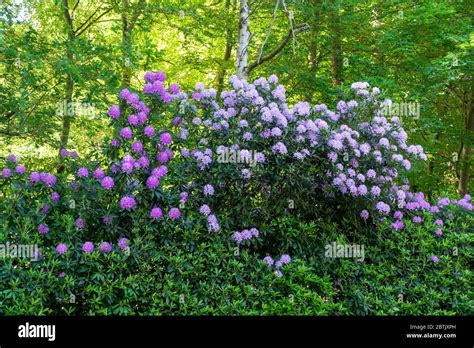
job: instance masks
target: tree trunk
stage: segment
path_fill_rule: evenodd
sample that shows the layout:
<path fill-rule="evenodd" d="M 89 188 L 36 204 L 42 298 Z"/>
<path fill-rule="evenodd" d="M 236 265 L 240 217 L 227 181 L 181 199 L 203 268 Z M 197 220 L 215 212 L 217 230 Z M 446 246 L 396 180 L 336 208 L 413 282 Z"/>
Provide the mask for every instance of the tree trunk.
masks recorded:
<path fill-rule="evenodd" d="M 470 176 L 470 165 L 473 147 L 474 129 L 474 96 L 472 92 L 465 112 L 464 125 L 466 136 L 465 140 L 462 147 L 460 158 L 461 165 L 458 186 L 459 193 L 463 196 L 468 193 L 468 187 Z"/>
<path fill-rule="evenodd" d="M 127 13 L 129 9 L 129 4 L 128 0 L 122 0 L 122 13 L 121 17 L 122 21 L 122 57 L 123 63 L 122 76 L 122 80 L 121 84 L 122 88 L 130 87 L 131 75 L 131 63 L 132 59 L 131 54 L 132 50 L 131 33 L 131 27 L 129 21 L 127 17 Z"/>
<path fill-rule="evenodd" d="M 250 13 L 248 4 L 248 0 L 240 0 L 239 30 L 238 35 L 238 42 L 236 56 L 236 73 L 239 78 L 248 78 L 248 49 L 250 41 L 249 16 Z"/>
<path fill-rule="evenodd" d="M 68 0 L 63 0 L 62 2 L 68 37 L 66 45 L 66 53 L 68 64 L 68 70 L 66 74 L 66 79 L 65 100 L 62 118 L 62 128 L 60 138 L 60 142 L 59 151 L 67 148 L 71 125 L 73 116 L 70 111 L 73 97 L 74 87 L 73 75 L 70 69 L 74 64 L 74 59 L 73 48 L 75 37 L 72 19 L 69 12 L 69 7 Z M 63 160 L 59 153 L 60 166 L 58 170 L 61 172 L 63 170 L 62 163 Z"/>
<path fill-rule="evenodd" d="M 219 95 L 223 89 L 225 74 L 226 76 L 226 63 L 230 60 L 232 51 L 232 31 L 230 28 L 226 28 L 226 43 L 224 55 L 223 60 L 223 64 L 219 67 L 217 79 L 217 89 Z M 228 13 L 230 9 L 230 0 L 226 0 L 225 8 Z M 234 0 L 232 8 L 232 12 L 231 14 L 232 16 L 236 6 L 236 0 Z"/>
<path fill-rule="evenodd" d="M 333 85 L 337 86 L 343 83 L 343 55 L 341 43 L 341 32 L 339 10 L 339 6 L 335 3 L 333 3 L 334 8 L 332 10 L 330 17 L 331 38 L 332 42 L 331 47 L 331 67 L 333 78 Z"/>
<path fill-rule="evenodd" d="M 311 39 L 309 47 L 309 70 L 308 68 L 311 78 L 311 82 L 316 76 L 319 64 L 318 59 L 318 54 L 317 35 L 318 33 L 314 23 L 311 27 Z M 312 85 L 308 90 L 306 97 L 306 100 L 311 103 L 313 102 L 313 96 L 314 88 Z"/>

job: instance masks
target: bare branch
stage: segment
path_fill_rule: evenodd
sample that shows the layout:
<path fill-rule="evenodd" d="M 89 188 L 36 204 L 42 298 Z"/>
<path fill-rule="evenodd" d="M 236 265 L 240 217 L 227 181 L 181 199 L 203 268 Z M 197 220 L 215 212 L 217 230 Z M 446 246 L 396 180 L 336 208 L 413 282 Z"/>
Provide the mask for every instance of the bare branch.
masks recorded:
<path fill-rule="evenodd" d="M 295 54 L 296 38 L 295 31 L 294 33 L 293 17 L 293 13 L 287 9 L 286 3 L 285 0 L 282 0 L 284 11 L 288 16 L 290 24 L 291 31 L 293 40 L 293 54 Z"/>
<path fill-rule="evenodd" d="M 74 31 L 74 35 L 75 34 L 81 30 L 94 16 L 98 11 L 100 9 L 96 9 L 78 28 Z"/>
<path fill-rule="evenodd" d="M 290 30 L 289 32 L 281 42 L 277 48 L 276 48 L 271 52 L 260 59 L 256 61 L 247 68 L 248 75 L 254 69 L 265 62 L 272 59 L 273 58 L 284 49 L 287 43 L 292 39 L 293 35 L 303 32 L 309 29 L 309 25 L 307 23 L 303 23 L 294 27 L 294 30 Z"/>
<path fill-rule="evenodd" d="M 97 23 L 98 20 L 111 11 L 116 6 L 112 6 L 106 10 L 95 19 L 90 21 L 89 20 L 89 19 L 85 22 L 75 31 L 75 35 L 78 36 L 79 36 L 84 32 L 90 27 L 94 24 Z M 89 21 L 89 23 L 84 27 L 83 27 L 81 31 L 80 29 L 84 24 L 88 22 Z M 93 13 L 97 13 L 97 11 Z"/>
<path fill-rule="evenodd" d="M 119 18 L 112 18 L 110 19 L 99 20 L 95 22 L 97 23 L 99 23 L 110 22 L 121 21 L 121 19 Z"/>
<path fill-rule="evenodd" d="M 71 12 L 73 17 L 75 12 L 75 11 L 80 2 L 80 0 L 77 0 L 75 6 L 74 4 L 73 8 Z"/>
<path fill-rule="evenodd" d="M 276 2 L 275 9 L 274 9 L 272 21 L 270 25 L 263 43 L 262 44 L 259 51 L 259 56 L 257 61 L 260 62 L 261 56 L 262 56 L 264 47 L 269 37 L 275 22 L 278 9 L 280 2 L 280 0 L 277 0 Z"/>

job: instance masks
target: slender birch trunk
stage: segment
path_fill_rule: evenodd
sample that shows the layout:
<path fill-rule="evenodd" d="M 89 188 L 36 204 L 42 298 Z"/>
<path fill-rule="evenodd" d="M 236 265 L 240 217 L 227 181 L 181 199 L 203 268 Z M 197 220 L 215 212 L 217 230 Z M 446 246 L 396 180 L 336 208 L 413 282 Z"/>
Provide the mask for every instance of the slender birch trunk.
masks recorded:
<path fill-rule="evenodd" d="M 248 78 L 248 49 L 250 41 L 249 16 L 250 12 L 249 9 L 248 0 L 240 0 L 239 28 L 238 37 L 238 42 L 236 56 L 236 73 L 239 78 Z"/>

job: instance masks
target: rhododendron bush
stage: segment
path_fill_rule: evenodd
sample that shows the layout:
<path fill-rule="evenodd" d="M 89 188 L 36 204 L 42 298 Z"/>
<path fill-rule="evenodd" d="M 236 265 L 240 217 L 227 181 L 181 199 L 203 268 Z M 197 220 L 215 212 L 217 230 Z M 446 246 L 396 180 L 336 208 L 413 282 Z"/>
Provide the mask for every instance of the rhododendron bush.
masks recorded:
<path fill-rule="evenodd" d="M 323 104 L 313 105 L 303 101 L 288 105 L 284 89 L 275 75 L 250 82 L 231 77 L 231 89 L 219 94 L 200 83 L 189 94 L 181 91 L 179 85 L 167 83 L 164 72 L 147 72 L 142 95 L 125 89 L 120 92 L 118 102 L 103 116 L 110 118 L 111 136 L 100 150 L 87 156 L 65 149 L 61 150 L 63 172 L 56 174 L 25 168 L 15 155 L 9 156 L 1 175 L 2 198 L 0 220 L 3 240 L 37 243 L 38 266 L 57 280 L 63 278 L 72 284 L 81 273 L 82 286 L 94 277 L 101 281 L 107 281 L 101 272 L 113 272 L 129 268 L 130 276 L 137 273 L 154 274 L 147 282 L 168 282 L 189 270 L 199 269 L 197 258 L 186 259 L 186 254 L 202 253 L 214 243 L 220 250 L 216 262 L 223 258 L 241 258 L 242 265 L 232 267 L 231 277 L 245 278 L 246 269 L 255 266 L 262 278 L 250 280 L 264 286 L 278 280 L 284 283 L 304 270 L 306 260 L 311 265 L 318 257 L 313 242 L 318 239 L 325 240 L 329 234 L 335 238 L 353 238 L 354 234 L 365 236 L 376 246 L 385 243 L 377 235 L 403 234 L 408 229 L 421 229 L 424 237 L 433 240 L 430 254 L 422 255 L 422 264 L 448 263 L 452 256 L 441 249 L 446 231 L 459 229 L 473 209 L 469 194 L 459 200 L 442 197 L 430 202 L 423 193 L 411 191 L 405 175 L 416 162 L 428 159 L 421 147 L 410 143 L 399 117 L 386 118 L 382 112 L 391 101 L 382 97 L 380 90 L 363 82 L 354 83 L 348 99 L 339 101 L 334 109 Z M 141 310 L 153 314 L 163 313 L 169 301 L 156 300 L 154 310 Z M 65 313 L 84 312 L 71 305 L 65 309 L 59 305 Z M 329 297 L 335 295 L 324 285 L 319 291 Z M 134 312 L 118 309 L 107 313 L 129 314 Z M 288 227 L 285 222 L 294 220 L 300 227 Z M 141 296 L 154 296 L 152 289 L 146 289 Z M 67 286 L 62 284 L 59 293 L 68 293 Z M 174 266 L 172 254 L 178 258 L 180 266 Z M 179 308 L 170 307 L 169 313 L 179 312 Z M 205 278 L 219 276 L 218 270 Z M 20 266 L 28 269 L 33 266 L 27 263 Z M 169 288 L 168 292 L 186 291 Z M 140 312 L 141 304 L 136 304 L 135 309 Z M 129 279 L 123 282 L 133 288 Z M 322 313 L 335 313 L 333 308 Z M 125 296 L 135 296 L 124 290 Z"/>

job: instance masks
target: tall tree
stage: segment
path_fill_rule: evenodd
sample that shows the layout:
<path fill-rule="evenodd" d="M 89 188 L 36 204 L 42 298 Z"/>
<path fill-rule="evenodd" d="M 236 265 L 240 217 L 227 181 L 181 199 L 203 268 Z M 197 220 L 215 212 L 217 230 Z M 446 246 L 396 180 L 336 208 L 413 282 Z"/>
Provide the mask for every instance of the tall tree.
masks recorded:
<path fill-rule="evenodd" d="M 144 0 L 139 0 L 137 4 L 131 4 L 129 0 L 122 0 L 121 16 L 122 26 L 122 59 L 123 63 L 122 74 L 122 80 L 121 84 L 122 88 L 129 87 L 131 82 L 132 70 L 132 63 L 133 57 L 132 53 L 133 47 L 132 36 L 132 32 L 140 15 L 145 11 L 145 6 L 146 4 Z"/>
<path fill-rule="evenodd" d="M 238 40 L 236 56 L 236 75 L 240 78 L 248 78 L 248 50 L 250 43 L 251 36 L 250 31 L 250 12 L 249 7 L 248 0 L 240 0 L 239 24 L 238 31 Z"/>
<path fill-rule="evenodd" d="M 225 38 L 226 39 L 225 44 L 225 49 L 223 59 L 219 66 L 217 77 L 217 91 L 221 92 L 223 88 L 225 74 L 227 69 L 226 68 L 227 64 L 226 63 L 230 60 L 232 52 L 233 42 L 233 28 L 229 26 L 226 26 L 225 33 L 226 33 Z M 236 8 L 236 0 L 232 0 L 232 6 L 231 4 L 231 0 L 226 0 L 225 5 L 225 9 L 230 19 L 233 16 Z"/>
<path fill-rule="evenodd" d="M 332 5 L 330 11 L 330 28 L 331 46 L 330 50 L 331 52 L 331 67 L 333 83 L 334 87 L 342 84 L 344 80 L 343 73 L 343 57 L 341 31 L 340 8 L 338 0 L 333 0 Z"/>
<path fill-rule="evenodd" d="M 76 28 L 74 21 L 74 13 L 79 5 L 81 0 L 76 0 L 75 4 L 70 8 L 69 0 L 62 0 L 62 8 L 67 36 L 67 37 L 64 43 L 66 54 L 66 79 L 64 105 L 65 105 L 64 111 L 62 117 L 62 127 L 60 137 L 59 152 L 59 158 L 60 162 L 59 171 L 63 170 L 62 162 L 63 160 L 60 154 L 61 149 L 66 149 L 68 146 L 71 124 L 73 119 L 72 108 L 74 89 L 74 76 L 73 72 L 75 67 L 74 51 L 77 38 L 83 34 L 103 17 L 111 11 L 115 7 L 116 3 L 113 2 L 105 9 L 100 6 L 92 11 L 92 14 L 80 24 Z"/>

